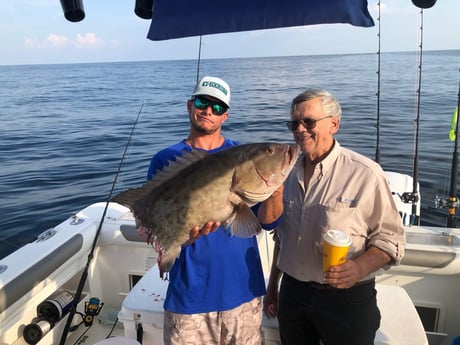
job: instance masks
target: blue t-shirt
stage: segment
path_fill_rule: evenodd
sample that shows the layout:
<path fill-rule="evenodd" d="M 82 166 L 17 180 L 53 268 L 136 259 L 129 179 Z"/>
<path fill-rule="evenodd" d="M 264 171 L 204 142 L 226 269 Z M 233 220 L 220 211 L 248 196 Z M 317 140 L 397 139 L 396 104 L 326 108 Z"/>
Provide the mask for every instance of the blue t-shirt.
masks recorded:
<path fill-rule="evenodd" d="M 167 293 L 164 305 L 164 309 L 175 313 L 190 314 L 229 310 L 265 294 L 265 284 L 256 237 L 248 238 L 239 238 L 235 236 L 231 236 L 229 232 L 219 227 L 216 231 L 200 238 L 190 245 L 183 247 L 179 256 L 173 265 L 169 273 L 169 281 Z M 151 160 L 148 172 L 148 179 L 152 178 L 158 169 L 160 170 L 184 150 L 191 151 L 191 147 L 182 141 L 156 153 Z M 207 152 L 213 153 L 239 144 L 226 138 L 221 147 Z M 277 225 L 277 221 L 271 224 L 262 224 L 263 229 L 271 229 Z M 252 209 L 257 212 L 258 204 Z"/>

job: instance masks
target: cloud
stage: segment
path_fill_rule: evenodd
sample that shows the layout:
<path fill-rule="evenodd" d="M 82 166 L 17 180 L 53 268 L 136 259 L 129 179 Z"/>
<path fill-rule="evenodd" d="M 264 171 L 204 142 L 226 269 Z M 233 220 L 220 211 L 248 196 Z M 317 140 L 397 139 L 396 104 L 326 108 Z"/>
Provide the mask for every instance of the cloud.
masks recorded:
<path fill-rule="evenodd" d="M 95 33 L 77 34 L 75 39 L 68 38 L 67 36 L 51 33 L 44 39 L 39 39 L 28 37 L 24 37 L 24 45 L 29 48 L 48 48 L 52 47 L 56 48 L 69 47 L 75 47 L 81 49 L 92 47 L 97 47 L 103 45 L 103 40 L 97 37 Z"/>
<path fill-rule="evenodd" d="M 49 34 L 47 38 L 46 39 L 46 43 L 48 43 L 52 46 L 59 47 L 65 46 L 69 43 L 69 39 L 65 36 L 60 36 L 56 34 Z"/>
<path fill-rule="evenodd" d="M 98 46 L 102 44 L 102 40 L 97 37 L 94 33 L 86 33 L 85 35 L 77 34 L 76 41 L 77 48 L 78 47 L 85 47 Z"/>

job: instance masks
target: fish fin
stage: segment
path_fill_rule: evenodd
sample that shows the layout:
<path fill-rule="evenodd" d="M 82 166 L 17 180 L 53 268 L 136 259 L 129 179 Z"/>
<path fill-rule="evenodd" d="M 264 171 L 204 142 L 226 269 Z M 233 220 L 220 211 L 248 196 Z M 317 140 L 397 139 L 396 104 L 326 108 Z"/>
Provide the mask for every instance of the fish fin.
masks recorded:
<path fill-rule="evenodd" d="M 158 257 L 158 264 L 160 272 L 160 277 L 163 278 L 164 274 L 165 273 L 169 272 L 172 266 L 177 258 L 180 254 L 181 248 L 180 246 L 176 247 L 173 247 L 166 250 Z"/>
<path fill-rule="evenodd" d="M 261 232 L 261 225 L 259 220 L 249 206 L 244 203 L 242 203 L 237 206 L 237 211 L 234 216 L 234 218 L 229 220 L 228 224 L 231 225 L 231 233 L 238 237 L 244 238 L 248 238 L 258 234 Z"/>
<path fill-rule="evenodd" d="M 201 150 L 193 150 L 191 151 L 183 151 L 181 156 L 176 156 L 176 161 L 168 161 L 169 165 L 165 166 L 162 170 L 157 171 L 153 178 L 145 183 L 140 187 L 128 189 L 114 196 L 111 200 L 112 201 L 128 207 L 135 214 L 136 203 L 150 195 L 158 186 L 162 185 L 167 181 L 173 178 L 182 171 L 197 161 L 210 154 Z"/>
<path fill-rule="evenodd" d="M 144 186 L 136 188 L 131 188 L 119 193 L 113 197 L 112 197 L 111 201 L 125 206 L 130 208 L 132 212 L 137 201 L 147 196 L 151 192 L 152 188 L 149 188 L 146 183 Z"/>
<path fill-rule="evenodd" d="M 161 184 L 165 181 L 172 178 L 196 162 L 211 154 L 205 151 L 197 149 L 193 149 L 192 151 L 183 150 L 180 155 L 175 156 L 176 160 L 169 160 L 167 166 L 164 166 L 162 170 L 158 171 L 154 176 L 151 181 L 157 184 Z"/>
<path fill-rule="evenodd" d="M 227 231 L 231 233 L 232 232 L 231 227 L 231 223 L 233 222 L 233 218 L 235 217 L 233 217 L 229 219 L 228 220 L 221 224 L 221 228 L 225 231 Z"/>

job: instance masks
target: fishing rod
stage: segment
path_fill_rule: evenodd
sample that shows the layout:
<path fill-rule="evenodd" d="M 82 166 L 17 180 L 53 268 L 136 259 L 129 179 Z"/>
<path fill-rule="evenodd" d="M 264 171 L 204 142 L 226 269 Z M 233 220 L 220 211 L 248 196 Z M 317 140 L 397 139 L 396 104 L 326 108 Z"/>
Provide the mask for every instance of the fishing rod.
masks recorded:
<path fill-rule="evenodd" d="M 64 345 L 69 331 L 72 320 L 76 312 L 77 304 L 79 303 L 84 286 L 85 285 L 89 270 L 96 246 L 108 208 L 111 199 L 123 164 L 124 163 L 128 148 L 130 145 L 133 134 L 139 120 L 144 104 L 143 102 L 140 109 L 134 122 L 126 144 L 116 173 L 101 217 L 92 245 L 87 261 L 85 268 L 83 272 L 69 312 L 69 316 L 68 317 L 60 340 L 59 345 Z"/>
<path fill-rule="evenodd" d="M 417 213 L 417 204 L 420 199 L 418 193 L 418 156 L 419 136 L 420 114 L 421 92 L 422 70 L 423 46 L 423 7 L 420 10 L 420 35 L 419 54 L 418 75 L 418 84 L 416 92 L 417 98 L 416 110 L 415 127 L 415 139 L 414 150 L 413 173 L 413 187 L 412 192 L 410 195 L 410 203 L 412 203 L 412 212 L 410 224 L 413 225 L 419 225 L 420 221 L 420 217 Z"/>
<path fill-rule="evenodd" d="M 453 113 L 451 127 L 451 132 L 454 130 L 455 139 L 451 170 L 451 180 L 449 200 L 448 207 L 449 214 L 447 218 L 446 226 L 450 228 L 456 228 L 456 209 L 459 205 L 459 202 L 456 196 L 457 192 L 457 187 L 456 189 L 457 182 L 458 160 L 458 137 L 459 121 L 460 99 L 460 77 L 459 80 L 459 87 L 457 101 L 457 106 Z M 455 123 L 455 126 L 452 125 Z"/>
<path fill-rule="evenodd" d="M 377 112 L 376 131 L 377 129 L 376 138 L 376 144 L 375 161 L 380 164 L 380 105 L 380 90 L 381 72 L 380 74 L 381 66 L 381 4 L 379 0 L 378 5 L 378 19 L 377 17 L 378 23 L 378 49 L 377 56 L 378 54 L 377 83 L 377 94 L 376 92 L 377 100 Z"/>
<path fill-rule="evenodd" d="M 412 193 L 405 193 L 404 202 L 412 204 L 412 214 L 410 218 L 410 225 L 420 225 L 420 217 L 417 213 L 417 204 L 419 203 L 420 199 L 418 191 L 418 154 L 419 132 L 420 107 L 421 93 L 422 66 L 423 46 L 423 9 L 427 9 L 433 7 L 437 0 L 412 0 L 412 2 L 416 7 L 420 8 L 420 34 L 418 76 L 417 100 L 415 124 L 415 136 L 413 170 L 413 186 Z"/>

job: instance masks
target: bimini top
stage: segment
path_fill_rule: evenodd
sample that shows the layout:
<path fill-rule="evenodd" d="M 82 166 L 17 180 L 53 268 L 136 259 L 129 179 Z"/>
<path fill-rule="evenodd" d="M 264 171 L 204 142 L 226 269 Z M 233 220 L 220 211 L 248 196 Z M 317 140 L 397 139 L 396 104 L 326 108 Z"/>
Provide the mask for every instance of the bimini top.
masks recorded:
<path fill-rule="evenodd" d="M 154 0 L 151 24 L 147 38 L 154 40 L 162 40 L 211 34 L 286 27 L 308 25 L 334 23 L 347 23 L 355 26 L 368 27 L 374 26 L 374 22 L 368 11 L 367 0 L 256 0 L 243 0 L 219 1 L 209 0 Z"/>

